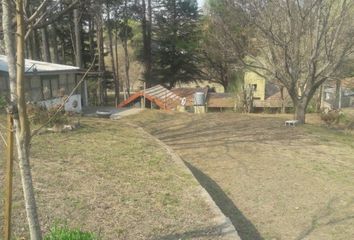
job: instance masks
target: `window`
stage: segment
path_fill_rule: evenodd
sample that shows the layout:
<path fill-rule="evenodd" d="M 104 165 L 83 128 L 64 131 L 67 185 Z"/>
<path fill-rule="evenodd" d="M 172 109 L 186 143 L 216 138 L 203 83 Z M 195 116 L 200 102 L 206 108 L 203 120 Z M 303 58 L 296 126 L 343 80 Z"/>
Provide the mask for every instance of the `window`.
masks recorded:
<path fill-rule="evenodd" d="M 9 84 L 8 77 L 4 75 L 0 76 L 0 91 L 4 91 L 4 92 L 8 90 L 9 88 Z"/>
<path fill-rule="evenodd" d="M 59 79 L 59 92 L 61 96 L 67 94 L 69 94 L 70 93 L 68 87 L 68 76 L 66 75 L 64 76 L 60 76 Z"/>
<path fill-rule="evenodd" d="M 253 91 L 257 91 L 257 84 L 251 84 L 251 86 L 253 90 Z"/>
<path fill-rule="evenodd" d="M 0 95 L 8 95 L 9 93 L 9 83 L 8 76 L 4 75 L 0 75 Z"/>
<path fill-rule="evenodd" d="M 63 75 L 60 75 L 59 78 L 59 96 L 61 96 L 64 94 L 68 95 L 69 94 L 71 93 L 76 86 L 77 82 L 76 79 L 76 75 L 74 74 L 67 74 Z M 80 91 L 77 90 L 73 93 L 76 94 Z"/>
<path fill-rule="evenodd" d="M 27 100 L 29 101 L 33 101 L 35 102 L 43 100 L 41 84 L 41 80 L 39 76 L 32 76 L 27 78 L 26 78 L 29 83 L 30 90 L 28 91 Z"/>
<path fill-rule="evenodd" d="M 48 76 L 41 76 L 41 82 L 42 86 L 41 88 L 42 92 L 42 96 L 44 100 L 52 98 L 59 97 L 59 76 L 57 75 L 52 75 Z"/>

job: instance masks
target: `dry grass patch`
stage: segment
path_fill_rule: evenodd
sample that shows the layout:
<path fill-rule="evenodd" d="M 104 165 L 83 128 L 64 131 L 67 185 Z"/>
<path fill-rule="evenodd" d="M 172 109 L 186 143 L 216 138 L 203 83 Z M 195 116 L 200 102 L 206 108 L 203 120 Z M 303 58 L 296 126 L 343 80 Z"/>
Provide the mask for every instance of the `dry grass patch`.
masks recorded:
<path fill-rule="evenodd" d="M 144 112 L 139 118 L 129 119 L 140 124 L 157 137 L 175 149 L 188 164 L 201 183 L 206 188 L 223 211 L 233 222 L 241 238 L 248 240 L 267 239 L 319 239 L 352 239 L 354 235 L 354 158 L 353 136 L 333 128 L 325 127 L 318 119 L 318 115 L 308 115 L 310 124 L 297 127 L 284 127 L 284 120 L 292 119 L 292 115 L 278 115 L 256 114 L 243 115 L 232 113 L 211 113 L 203 115 L 183 114 L 164 114 L 156 112 Z"/>
<path fill-rule="evenodd" d="M 56 223 L 64 223 L 73 228 L 78 228 L 98 234 L 105 239 L 222 239 L 222 235 L 218 231 L 209 208 L 204 201 L 195 190 L 196 183 L 193 178 L 171 160 L 167 154 L 150 139 L 141 135 L 139 131 L 119 121 L 114 121 L 95 119 L 82 119 L 82 128 L 76 131 L 60 134 L 49 133 L 35 137 L 32 143 L 32 164 L 33 176 L 41 224 L 45 233 Z M 15 173 L 15 183 L 13 219 L 15 238 L 28 238 L 23 202 L 18 169 L 16 164 Z M 3 182 L 3 161 L 1 161 L 0 181 Z M 3 159 L 3 143 L 0 143 L 1 159 Z M 0 116 L 2 124 L 5 116 Z"/>

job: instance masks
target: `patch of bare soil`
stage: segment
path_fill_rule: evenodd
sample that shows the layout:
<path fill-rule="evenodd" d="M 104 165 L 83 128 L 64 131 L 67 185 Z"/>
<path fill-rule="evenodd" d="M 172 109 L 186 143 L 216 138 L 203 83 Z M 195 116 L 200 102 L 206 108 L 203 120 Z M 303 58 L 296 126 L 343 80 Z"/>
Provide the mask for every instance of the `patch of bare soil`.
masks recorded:
<path fill-rule="evenodd" d="M 233 222 L 241 238 L 245 240 L 270 239 L 319 239 L 354 239 L 354 149 L 353 136 L 345 134 L 334 129 L 323 126 L 316 115 L 308 116 L 311 124 L 295 127 L 284 127 L 284 120 L 292 119 L 291 115 L 244 115 L 233 113 L 211 113 L 203 115 L 183 114 L 165 114 L 157 112 L 145 112 L 138 118 L 130 118 L 170 146 L 182 157 L 199 181 L 208 191 L 222 210 Z"/>
<path fill-rule="evenodd" d="M 98 234 L 104 239 L 125 239 L 129 240 L 148 239 L 160 240 L 187 239 L 225 239 L 220 227 L 215 223 L 213 214 L 208 205 L 195 189 L 198 184 L 193 177 L 177 164 L 171 160 L 170 156 L 152 140 L 142 135 L 140 131 L 119 121 L 113 121 L 98 119 L 81 119 L 81 129 L 65 133 L 48 133 L 35 137 L 32 146 L 32 156 L 31 163 L 41 225 L 44 233 L 48 232 L 49 228 L 55 224 L 65 224 L 72 228 L 78 228 Z M 15 183 L 13 210 L 13 230 L 15 239 L 28 239 L 28 234 L 18 167 L 15 163 Z M 4 175 L 3 170 L 4 144 L 1 143 L 0 183 L 3 187 Z M 0 215 L 0 227 L 3 219 L 1 210 Z M 1 188 L 0 198 L 3 198 L 3 189 Z M 0 116 L 2 124 L 5 116 Z"/>

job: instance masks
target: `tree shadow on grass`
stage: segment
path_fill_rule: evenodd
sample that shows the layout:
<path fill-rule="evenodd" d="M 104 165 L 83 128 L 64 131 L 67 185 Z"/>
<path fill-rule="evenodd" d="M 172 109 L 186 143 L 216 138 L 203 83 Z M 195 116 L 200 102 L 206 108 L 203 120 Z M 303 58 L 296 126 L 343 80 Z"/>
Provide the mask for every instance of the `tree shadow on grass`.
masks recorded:
<path fill-rule="evenodd" d="M 336 197 L 329 200 L 329 201 L 325 207 L 318 210 L 318 214 L 317 212 L 312 218 L 311 225 L 304 230 L 300 233 L 300 234 L 296 239 L 296 240 L 300 240 L 309 238 L 313 232 L 314 232 L 320 228 L 329 227 L 333 228 L 334 225 L 345 222 L 345 221 L 352 220 L 354 219 L 354 215 L 349 212 L 350 211 L 346 211 L 345 210 L 346 214 L 342 216 L 335 215 L 337 214 L 335 213 L 341 209 L 336 209 L 336 207 L 335 206 L 340 199 Z M 354 203 L 354 198 L 353 198 L 349 201 L 345 207 L 347 208 L 351 208 L 351 210 Z"/>
<path fill-rule="evenodd" d="M 155 238 L 157 237 L 152 238 L 155 240 L 175 240 L 196 238 L 205 237 L 213 237 L 213 236 L 217 237 L 224 236 L 232 232 L 227 232 L 222 231 L 223 229 L 227 227 L 226 223 L 224 224 L 207 227 L 200 229 L 190 231 L 181 233 L 176 233 L 170 234 Z"/>
<path fill-rule="evenodd" d="M 210 195 L 214 201 L 225 215 L 230 219 L 232 223 L 235 227 L 238 233 L 242 240 L 262 240 L 264 239 L 260 234 L 256 228 L 243 214 L 234 204 L 232 200 L 228 197 L 217 183 L 212 179 L 197 168 L 189 163 L 184 161 L 187 167 L 191 170 L 193 174 L 199 182 L 207 191 Z"/>

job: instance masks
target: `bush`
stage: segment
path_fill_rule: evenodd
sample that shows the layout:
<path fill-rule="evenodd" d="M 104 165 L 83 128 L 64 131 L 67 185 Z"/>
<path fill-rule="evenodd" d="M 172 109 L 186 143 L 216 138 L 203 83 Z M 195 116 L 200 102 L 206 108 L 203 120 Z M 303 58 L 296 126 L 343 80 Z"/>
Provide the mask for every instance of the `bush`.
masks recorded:
<path fill-rule="evenodd" d="M 51 119 L 50 124 L 53 125 L 59 124 L 60 125 L 69 123 L 68 116 L 65 111 L 64 108 L 58 112 L 57 112 L 61 106 L 59 105 L 57 105 L 47 110 L 48 114 L 48 119 Z"/>
<path fill-rule="evenodd" d="M 49 126 L 66 124 L 69 122 L 68 117 L 68 116 L 63 109 L 57 113 L 57 112 L 60 107 L 60 105 L 55 106 L 50 108 L 51 109 L 47 109 L 43 106 L 41 106 L 33 104 L 28 104 L 27 107 L 27 111 L 29 119 L 32 124 L 42 124 L 47 123 L 50 119 Z"/>
<path fill-rule="evenodd" d="M 6 106 L 6 101 L 4 97 L 2 96 L 0 96 L 0 111 L 4 110 Z"/>
<path fill-rule="evenodd" d="M 78 229 L 69 229 L 67 226 L 63 227 L 53 226 L 55 227 L 51 228 L 50 233 L 44 237 L 44 240 L 98 240 L 99 238 L 94 234 L 89 232 L 85 232 Z"/>
<path fill-rule="evenodd" d="M 316 99 L 314 97 L 309 103 L 306 110 L 306 113 L 318 113 L 318 103 Z"/>
<path fill-rule="evenodd" d="M 48 119 L 48 116 L 47 111 L 44 106 L 40 106 L 33 104 L 27 104 L 27 112 L 29 120 L 32 124 L 41 124 L 45 123 Z"/>

